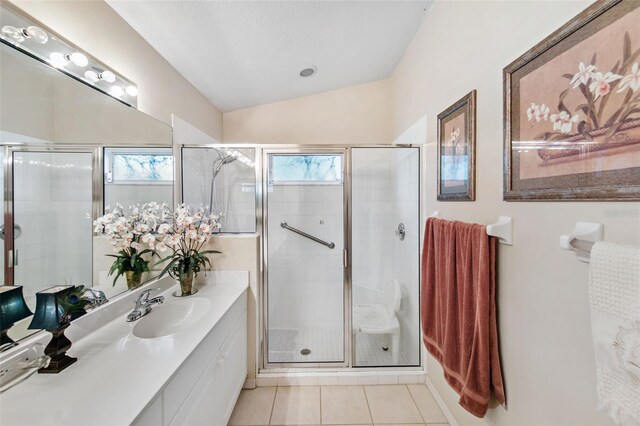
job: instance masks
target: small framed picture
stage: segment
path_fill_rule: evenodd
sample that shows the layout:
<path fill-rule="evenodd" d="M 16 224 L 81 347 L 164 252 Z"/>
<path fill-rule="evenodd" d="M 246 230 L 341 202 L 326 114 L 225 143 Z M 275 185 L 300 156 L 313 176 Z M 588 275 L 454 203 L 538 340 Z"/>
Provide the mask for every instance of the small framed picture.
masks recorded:
<path fill-rule="evenodd" d="M 593 4 L 504 69 L 504 199 L 510 201 L 567 200 L 640 200 L 640 1 L 602 0 Z"/>
<path fill-rule="evenodd" d="M 438 189 L 436 198 L 440 201 L 475 201 L 475 156 L 476 134 L 476 91 L 474 90 L 468 94 L 438 115 L 438 130 L 437 155 L 438 159 L 437 172 Z"/>

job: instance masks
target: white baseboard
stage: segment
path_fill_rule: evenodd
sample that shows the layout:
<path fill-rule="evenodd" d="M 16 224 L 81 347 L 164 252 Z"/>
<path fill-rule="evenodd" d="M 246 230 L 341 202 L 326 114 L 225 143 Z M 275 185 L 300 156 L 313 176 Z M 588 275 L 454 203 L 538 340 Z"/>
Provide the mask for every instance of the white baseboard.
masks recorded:
<path fill-rule="evenodd" d="M 424 370 L 395 370 L 359 371 L 355 370 L 341 371 L 316 371 L 305 369 L 305 371 L 279 371 L 259 372 L 256 378 L 256 387 L 271 386 L 307 386 L 330 385 L 375 385 L 398 384 L 419 384 L 424 383 L 425 375 Z"/>
<path fill-rule="evenodd" d="M 439 393 L 427 375 L 425 378 L 425 383 L 430 392 L 434 398 L 437 404 L 446 418 L 450 426 L 459 426 L 455 418 L 444 401 Z"/>

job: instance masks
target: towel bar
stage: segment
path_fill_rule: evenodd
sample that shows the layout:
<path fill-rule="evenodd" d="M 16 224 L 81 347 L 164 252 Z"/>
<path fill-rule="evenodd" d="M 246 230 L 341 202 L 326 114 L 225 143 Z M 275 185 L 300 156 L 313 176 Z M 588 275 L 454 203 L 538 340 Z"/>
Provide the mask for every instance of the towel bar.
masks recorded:
<path fill-rule="evenodd" d="M 509 216 L 500 216 L 497 222 L 490 224 L 486 226 L 487 235 L 492 236 L 498 238 L 499 243 L 507 245 L 513 245 L 513 218 Z M 433 217 L 440 218 L 439 211 L 433 211 L 429 217 Z"/>
<path fill-rule="evenodd" d="M 603 240 L 603 224 L 590 222 L 576 222 L 573 233 L 560 235 L 560 247 L 566 250 L 574 251 L 579 260 L 585 262 L 589 262 L 591 250 L 595 242 Z"/>

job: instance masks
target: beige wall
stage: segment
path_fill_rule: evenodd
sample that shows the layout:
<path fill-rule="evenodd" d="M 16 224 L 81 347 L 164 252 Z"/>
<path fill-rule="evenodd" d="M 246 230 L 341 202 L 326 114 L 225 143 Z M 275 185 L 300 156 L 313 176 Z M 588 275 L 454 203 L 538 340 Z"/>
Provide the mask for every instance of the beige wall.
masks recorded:
<path fill-rule="evenodd" d="M 171 113 L 176 113 L 220 141 L 222 137 L 222 113 L 180 74 L 107 4 L 101 0 L 11 0 L 11 2 L 29 14 L 137 84 L 139 90 L 138 101 L 138 109 L 171 126 Z"/>
<path fill-rule="evenodd" d="M 224 143 L 296 144 L 344 144 L 349 143 L 366 144 L 389 143 L 391 136 L 391 118 L 388 80 L 382 80 L 323 93 L 234 111 L 224 114 Z"/>
<path fill-rule="evenodd" d="M 403 141 L 423 142 L 425 137 L 422 119 L 426 115 L 426 211 L 439 210 L 441 217 L 489 224 L 500 215 L 514 216 L 514 246 L 499 246 L 498 300 L 500 341 L 508 407 L 491 409 L 483 420 L 474 418 L 459 407 L 456 396 L 443 379 L 442 371 L 436 360 L 428 359 L 427 374 L 460 424 L 507 425 L 530 424 L 543 425 L 595 425 L 612 424 L 605 416 L 596 412 L 596 385 L 588 306 L 587 283 L 588 265 L 577 261 L 573 254 L 559 249 L 558 236 L 572 230 L 576 221 L 603 222 L 607 241 L 640 245 L 640 203 L 554 202 L 502 202 L 502 68 L 585 8 L 591 1 L 503 1 L 459 2 L 436 1 L 391 79 L 391 90 L 394 136 L 403 135 Z M 473 203 L 436 202 L 436 115 L 472 89 L 478 90 L 477 161 L 477 201 Z M 423 131 L 405 131 L 411 128 Z"/>

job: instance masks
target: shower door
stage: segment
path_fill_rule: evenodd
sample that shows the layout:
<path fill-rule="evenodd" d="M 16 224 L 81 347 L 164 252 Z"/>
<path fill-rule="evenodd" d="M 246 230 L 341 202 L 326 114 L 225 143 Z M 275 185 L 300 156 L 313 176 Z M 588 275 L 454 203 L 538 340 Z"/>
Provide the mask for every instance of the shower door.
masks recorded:
<path fill-rule="evenodd" d="M 265 235 L 266 285 L 266 316 L 265 357 L 267 366 L 343 366 L 348 364 L 345 354 L 345 265 L 344 261 L 345 221 L 345 149 L 325 149 L 299 150 L 264 150 Z"/>
<path fill-rule="evenodd" d="M 11 251 L 13 260 L 12 275 L 13 284 L 22 286 L 26 302 L 33 309 L 35 305 L 35 293 L 47 287 L 64 284 L 92 286 L 92 215 L 94 211 L 92 179 L 96 154 L 94 149 L 52 150 L 36 148 L 27 149 L 17 148 L 12 151 L 12 218 L 14 227 L 13 238 L 5 243 Z"/>
<path fill-rule="evenodd" d="M 419 209 L 420 191 L 420 149 L 416 147 L 352 147 L 351 152 L 351 298 L 353 322 L 352 361 L 355 367 L 418 366 L 420 362 L 419 287 L 420 221 Z"/>

